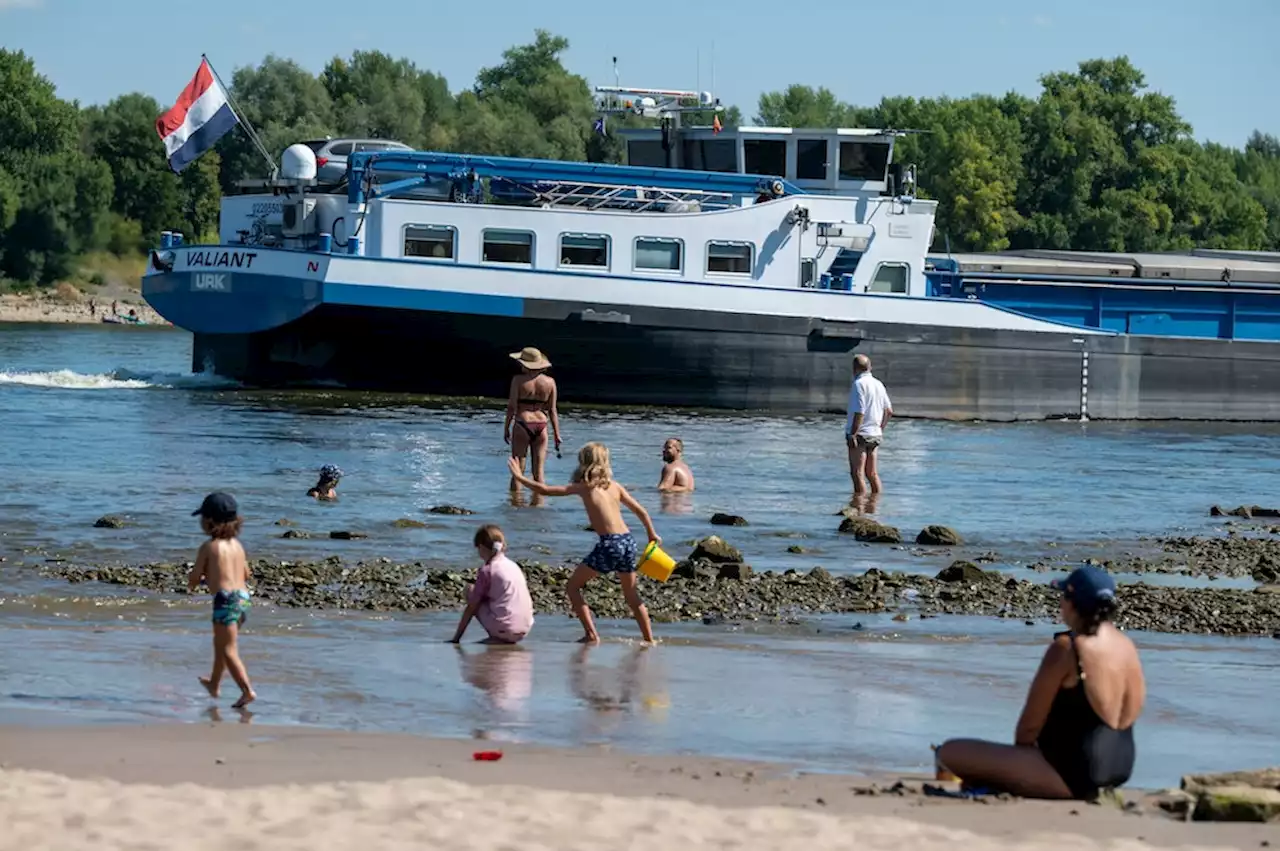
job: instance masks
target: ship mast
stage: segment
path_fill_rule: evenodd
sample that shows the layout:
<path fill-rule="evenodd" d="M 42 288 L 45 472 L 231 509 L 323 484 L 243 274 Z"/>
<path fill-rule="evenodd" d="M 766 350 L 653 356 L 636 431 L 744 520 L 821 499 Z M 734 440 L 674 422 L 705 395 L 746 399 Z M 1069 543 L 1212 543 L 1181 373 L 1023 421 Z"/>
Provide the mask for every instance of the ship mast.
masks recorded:
<path fill-rule="evenodd" d="M 692 91 L 620 86 L 616 56 L 613 60 L 615 86 L 595 86 L 597 112 L 602 116 L 626 114 L 659 119 L 662 132 L 662 142 L 667 167 L 674 167 L 673 156 L 673 133 L 681 127 L 681 117 L 684 113 L 707 112 L 719 113 L 725 111 L 719 100 L 709 91 Z"/>

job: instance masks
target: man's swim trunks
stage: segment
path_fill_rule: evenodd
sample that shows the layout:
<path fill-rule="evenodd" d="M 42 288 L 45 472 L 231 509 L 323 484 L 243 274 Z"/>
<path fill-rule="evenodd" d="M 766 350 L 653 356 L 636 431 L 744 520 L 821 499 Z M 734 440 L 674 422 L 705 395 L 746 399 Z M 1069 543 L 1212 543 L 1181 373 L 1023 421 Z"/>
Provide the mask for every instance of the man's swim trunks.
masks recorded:
<path fill-rule="evenodd" d="M 240 625 L 245 621 L 250 605 L 250 595 L 246 589 L 238 589 L 233 591 L 219 591 L 214 595 L 212 622 L 216 624 L 229 625 Z"/>
<path fill-rule="evenodd" d="M 637 547 L 634 537 L 630 533 L 601 535 L 597 544 L 582 562 L 597 573 L 630 573 L 636 571 Z"/>

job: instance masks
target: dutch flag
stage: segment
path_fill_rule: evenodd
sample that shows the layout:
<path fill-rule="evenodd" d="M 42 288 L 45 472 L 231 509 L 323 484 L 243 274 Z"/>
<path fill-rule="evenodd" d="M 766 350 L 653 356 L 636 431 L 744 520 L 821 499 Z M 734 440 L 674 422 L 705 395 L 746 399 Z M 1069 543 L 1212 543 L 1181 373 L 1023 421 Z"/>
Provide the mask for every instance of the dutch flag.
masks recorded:
<path fill-rule="evenodd" d="M 189 164 L 210 148 L 224 135 L 240 122 L 231 106 L 226 92 L 219 83 L 206 59 L 202 59 L 199 69 L 179 97 L 175 105 L 157 119 L 156 129 L 164 144 L 169 163 L 175 173 L 179 173 Z"/>

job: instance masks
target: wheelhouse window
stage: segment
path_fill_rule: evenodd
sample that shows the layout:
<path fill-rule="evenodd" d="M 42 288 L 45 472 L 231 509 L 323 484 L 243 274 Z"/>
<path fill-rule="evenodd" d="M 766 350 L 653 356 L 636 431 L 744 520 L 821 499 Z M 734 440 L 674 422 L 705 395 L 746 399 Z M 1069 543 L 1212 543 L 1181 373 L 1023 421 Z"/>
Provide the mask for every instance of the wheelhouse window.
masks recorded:
<path fill-rule="evenodd" d="M 785 177 L 786 173 L 786 140 L 748 139 L 743 141 L 745 173 L 750 174 Z"/>
<path fill-rule="evenodd" d="M 753 269 L 754 247 L 752 243 L 713 241 L 708 243 L 707 250 L 706 272 L 714 274 L 750 275 Z"/>
<path fill-rule="evenodd" d="M 797 159 L 796 178 L 803 180 L 825 180 L 827 176 L 827 156 L 828 144 L 826 139 L 798 139 L 797 144 Z"/>
<path fill-rule="evenodd" d="M 634 265 L 636 269 L 667 271 L 680 271 L 682 268 L 683 242 L 677 239 L 661 238 L 643 238 L 636 238 L 634 250 Z"/>
<path fill-rule="evenodd" d="M 456 231 L 453 227 L 438 225 L 407 225 L 404 230 L 404 256 L 443 260 L 456 258 Z"/>
<path fill-rule="evenodd" d="M 482 234 L 482 258 L 483 262 L 525 265 L 533 265 L 533 232 L 513 230 L 487 229 Z"/>
<path fill-rule="evenodd" d="M 724 139 L 685 139 L 682 143 L 682 167 L 686 169 L 728 173 L 738 172 L 737 161 L 736 141 Z"/>
<path fill-rule="evenodd" d="M 667 166 L 666 154 L 659 140 L 630 140 L 628 144 L 627 160 L 629 165 L 643 167 L 651 167 L 659 168 Z"/>
<path fill-rule="evenodd" d="M 580 234 L 564 233 L 560 237 L 559 265 L 564 266 L 595 268 L 609 268 L 609 236 L 595 234 Z"/>
<path fill-rule="evenodd" d="M 882 143 L 844 141 L 840 143 L 839 176 L 841 180 L 868 181 L 882 181 L 886 179 L 890 146 Z"/>
<path fill-rule="evenodd" d="M 899 294 L 904 294 L 908 291 L 909 269 L 907 264 L 897 263 L 881 263 L 877 268 L 871 284 L 868 288 L 868 292 Z"/>

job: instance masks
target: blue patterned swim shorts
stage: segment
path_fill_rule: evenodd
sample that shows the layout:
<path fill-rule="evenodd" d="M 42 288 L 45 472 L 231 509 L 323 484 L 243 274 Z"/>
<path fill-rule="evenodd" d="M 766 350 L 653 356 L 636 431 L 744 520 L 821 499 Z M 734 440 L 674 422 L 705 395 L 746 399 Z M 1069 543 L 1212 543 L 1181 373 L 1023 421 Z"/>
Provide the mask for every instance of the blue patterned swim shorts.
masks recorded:
<path fill-rule="evenodd" d="M 601 535 L 597 544 L 583 561 L 586 566 L 601 574 L 616 573 L 631 573 L 636 570 L 637 546 L 635 539 L 630 533 Z"/>
<path fill-rule="evenodd" d="M 242 625 L 246 619 L 250 604 L 250 595 L 244 588 L 231 591 L 219 591 L 214 595 L 212 620 L 214 624 L 230 625 Z"/>

